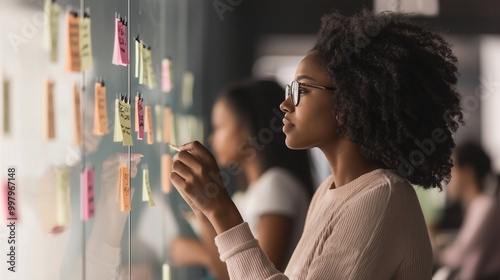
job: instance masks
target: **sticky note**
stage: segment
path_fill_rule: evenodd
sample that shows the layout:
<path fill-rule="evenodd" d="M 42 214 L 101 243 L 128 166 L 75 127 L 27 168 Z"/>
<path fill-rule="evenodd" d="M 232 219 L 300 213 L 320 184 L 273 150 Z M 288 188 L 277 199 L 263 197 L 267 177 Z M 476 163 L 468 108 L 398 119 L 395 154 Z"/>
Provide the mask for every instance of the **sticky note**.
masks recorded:
<path fill-rule="evenodd" d="M 148 137 L 147 142 L 148 144 L 152 144 L 154 143 L 153 126 L 152 115 L 151 110 L 151 106 L 146 106 L 146 121 L 145 125 L 147 126 L 147 133 Z"/>
<path fill-rule="evenodd" d="M 170 107 L 165 107 L 164 110 L 163 117 L 163 122 L 164 128 L 163 126 L 164 137 L 164 141 L 167 143 L 171 143 L 171 117 L 172 111 Z"/>
<path fill-rule="evenodd" d="M 173 114 L 171 114 L 170 129 L 171 127 L 170 132 L 171 142 L 175 143 L 179 143 L 179 140 L 177 136 L 177 125 L 176 118 L 177 120 L 176 114 L 171 113 Z"/>
<path fill-rule="evenodd" d="M 126 31 L 126 25 L 124 25 L 121 21 L 119 24 L 119 30 L 118 37 L 120 49 L 121 61 L 122 64 L 129 65 L 129 60 L 128 47 Z"/>
<path fill-rule="evenodd" d="M 145 78 L 146 73 L 144 72 L 147 71 L 147 70 L 144 65 L 145 65 L 144 60 L 145 53 L 144 52 L 145 46 L 142 44 L 140 44 L 139 47 L 139 84 L 144 84 Z"/>
<path fill-rule="evenodd" d="M 167 154 L 163 154 L 161 160 L 161 175 L 162 191 L 165 193 L 170 193 L 171 191 L 171 187 L 170 176 L 172 168 L 172 157 Z"/>
<path fill-rule="evenodd" d="M 148 69 L 148 85 L 151 89 L 156 87 L 156 81 L 152 64 L 152 56 L 151 49 L 149 49 L 147 50 L 148 54 L 148 59 L 147 63 Z"/>
<path fill-rule="evenodd" d="M 170 267 L 168 264 L 163 264 L 162 269 L 162 280 L 171 280 L 171 276 Z"/>
<path fill-rule="evenodd" d="M 137 95 L 135 98 L 135 104 L 134 117 L 135 129 L 134 127 L 135 132 L 138 132 L 139 128 L 138 110 L 138 102 L 139 98 Z"/>
<path fill-rule="evenodd" d="M 162 142 L 163 133 L 162 130 L 163 126 L 162 123 L 163 119 L 162 114 L 163 113 L 162 106 L 158 105 L 155 105 L 155 110 L 156 128 L 156 140 L 158 143 Z"/>
<path fill-rule="evenodd" d="M 94 198 L 94 168 L 86 168 L 81 175 L 81 204 L 80 202 L 81 208 L 81 219 L 85 221 L 94 216 L 95 207 Z"/>
<path fill-rule="evenodd" d="M 80 42 L 79 44 L 80 38 L 80 18 L 69 12 L 67 15 L 67 59 L 66 70 L 69 72 L 77 72 L 81 71 Z"/>
<path fill-rule="evenodd" d="M 192 106 L 193 102 L 193 94 L 194 76 L 191 72 L 187 71 L 189 72 L 184 73 L 183 77 L 182 96 L 182 103 L 184 107 L 185 108 L 189 108 Z"/>
<path fill-rule="evenodd" d="M 162 70 L 161 75 L 162 91 L 167 93 L 171 91 L 172 87 L 171 76 L 171 63 L 170 59 L 167 58 L 162 60 Z"/>
<path fill-rule="evenodd" d="M 10 98 L 10 83 L 8 79 L 4 77 L 3 80 L 3 130 L 4 134 L 9 134 L 10 132 L 10 117 L 11 113 Z"/>
<path fill-rule="evenodd" d="M 81 70 L 89 70 L 93 68 L 92 50 L 91 37 L 91 21 L 89 17 L 85 17 L 80 19 L 80 39 L 79 43 L 80 43 L 81 66 Z"/>
<path fill-rule="evenodd" d="M 129 169 L 126 167 L 121 167 L 121 177 L 120 184 L 121 182 L 120 191 L 120 211 L 131 211 L 130 198 L 130 186 Z"/>
<path fill-rule="evenodd" d="M 149 173 L 148 169 L 144 169 L 143 172 L 143 187 L 142 200 L 145 201 L 149 201 L 151 207 L 155 206 L 154 200 L 152 194 L 149 182 Z"/>
<path fill-rule="evenodd" d="M 131 119 L 130 104 L 120 100 L 119 103 L 119 112 L 120 126 L 123 142 L 123 146 L 133 146 L 133 141 L 131 133 Z"/>
<path fill-rule="evenodd" d="M 60 4 L 54 3 L 50 0 L 46 0 L 44 7 L 44 28 L 45 26 L 44 37 L 43 45 L 45 50 L 49 51 L 50 55 L 50 62 L 57 62 L 58 57 L 57 55 L 58 47 L 57 49 L 58 43 L 59 18 L 60 12 Z"/>
<path fill-rule="evenodd" d="M 54 98 L 54 83 L 50 80 L 46 80 L 45 85 L 44 97 L 43 112 L 44 110 L 43 117 L 43 135 L 45 140 L 50 140 L 55 138 L 55 121 Z"/>
<path fill-rule="evenodd" d="M 126 27 L 119 19 L 115 19 L 115 34 L 112 64 L 124 66 L 129 65 L 128 49 L 127 42 L 126 31 Z"/>
<path fill-rule="evenodd" d="M 117 183 L 116 202 L 118 202 L 120 198 L 121 181 L 122 177 L 122 167 L 126 167 L 126 163 L 122 162 L 119 163 L 118 172 L 118 178 Z"/>
<path fill-rule="evenodd" d="M 140 98 L 138 101 L 138 115 L 139 125 L 138 138 L 139 140 L 143 140 L 144 138 L 144 129 L 145 131 L 144 117 L 143 102 Z"/>
<path fill-rule="evenodd" d="M 82 121 L 81 117 L 80 98 L 80 91 L 76 85 L 73 85 L 73 138 L 73 142 L 75 146 L 80 147 L 82 146 Z"/>
<path fill-rule="evenodd" d="M 141 57 L 140 56 L 141 46 L 140 41 L 136 40 L 134 40 L 135 48 L 135 77 L 138 78 L 139 76 L 139 65 Z"/>
<path fill-rule="evenodd" d="M 49 51 L 50 49 L 50 40 L 51 36 L 50 31 L 50 21 L 51 7 L 52 1 L 50 0 L 45 0 L 44 7 L 44 31 L 43 46 L 45 50 Z"/>
<path fill-rule="evenodd" d="M 93 131 L 95 135 L 104 135 L 109 133 L 108 120 L 106 101 L 106 87 L 99 83 L 95 83 L 94 92 L 95 99 L 94 122 L 94 129 Z"/>
<path fill-rule="evenodd" d="M 69 220 L 69 210 L 70 212 L 69 203 L 70 198 L 69 187 L 69 180 L 68 169 L 64 167 L 60 167 L 56 169 L 56 186 L 57 208 L 57 225 L 60 226 L 65 227 Z"/>
<path fill-rule="evenodd" d="M 114 136 L 113 141 L 116 142 L 121 142 L 123 141 L 123 137 L 121 128 L 120 123 L 119 108 L 119 104 L 120 100 L 116 98 L 115 103 L 115 111 L 114 130 Z"/>

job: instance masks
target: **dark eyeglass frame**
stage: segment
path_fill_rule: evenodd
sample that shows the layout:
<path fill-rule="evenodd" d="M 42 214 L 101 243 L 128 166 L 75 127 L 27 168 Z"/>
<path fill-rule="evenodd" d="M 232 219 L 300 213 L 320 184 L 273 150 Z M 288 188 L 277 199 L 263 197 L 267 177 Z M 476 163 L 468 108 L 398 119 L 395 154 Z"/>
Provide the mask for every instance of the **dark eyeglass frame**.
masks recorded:
<path fill-rule="evenodd" d="M 327 90 L 332 91 L 336 89 L 333 87 L 328 87 L 314 84 L 304 83 L 298 82 L 297 80 L 293 80 L 295 81 L 292 81 L 291 86 L 290 85 L 286 85 L 285 90 L 285 101 L 290 95 L 293 106 L 298 106 L 300 99 L 299 87 L 301 86 L 305 86 L 323 90 Z"/>

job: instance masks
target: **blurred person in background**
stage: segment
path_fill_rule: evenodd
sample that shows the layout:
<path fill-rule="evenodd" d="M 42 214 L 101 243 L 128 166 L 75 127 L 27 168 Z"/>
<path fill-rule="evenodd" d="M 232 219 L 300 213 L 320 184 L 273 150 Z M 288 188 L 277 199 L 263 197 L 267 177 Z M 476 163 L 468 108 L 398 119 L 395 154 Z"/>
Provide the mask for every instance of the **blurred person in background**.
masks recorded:
<path fill-rule="evenodd" d="M 497 194 L 497 178 L 492 175 L 491 160 L 479 144 L 468 142 L 457 147 L 453 154 L 454 166 L 451 171 L 452 177 L 447 189 L 450 200 L 461 203 L 465 211 L 464 221 L 455 240 L 438 255 L 438 263 L 444 266 L 440 271 L 448 271 L 448 276 L 442 278 L 461 280 L 484 279 L 500 279 L 500 207 Z"/>
<path fill-rule="evenodd" d="M 285 144 L 285 136 L 282 132 L 282 113 L 279 109 L 284 89 L 274 81 L 248 79 L 233 83 L 223 90 L 213 108 L 212 117 L 213 130 L 209 141 L 219 165 L 228 169 L 232 175 L 242 174 L 249 187 L 234 194 L 233 199 L 265 252 L 275 267 L 283 271 L 287 264 L 301 236 L 309 203 L 313 193 L 310 165 L 307 150 L 296 151 L 288 149 Z M 220 259 L 214 240 L 216 234 L 208 220 L 200 223 L 202 241 L 185 237 L 177 237 L 171 244 L 171 256 L 175 265 L 203 265 L 218 279 L 229 279 L 226 265 Z"/>

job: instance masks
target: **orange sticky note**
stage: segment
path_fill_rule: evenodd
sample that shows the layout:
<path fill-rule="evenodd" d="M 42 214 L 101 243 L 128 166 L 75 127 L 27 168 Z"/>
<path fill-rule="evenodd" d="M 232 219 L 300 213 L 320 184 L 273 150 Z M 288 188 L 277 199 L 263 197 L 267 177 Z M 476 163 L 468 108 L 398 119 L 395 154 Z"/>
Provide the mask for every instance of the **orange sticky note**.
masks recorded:
<path fill-rule="evenodd" d="M 44 96 L 44 104 L 43 125 L 43 129 L 44 139 L 49 140 L 55 138 L 55 127 L 54 94 L 53 92 L 54 88 L 54 83 L 50 80 L 46 80 Z"/>
<path fill-rule="evenodd" d="M 161 160 L 161 175 L 162 191 L 165 193 L 170 193 L 171 191 L 171 187 L 170 176 L 172 168 L 172 157 L 167 154 L 163 154 Z"/>
<path fill-rule="evenodd" d="M 121 177 L 120 184 L 121 182 L 120 191 L 120 211 L 131 211 L 130 198 L 129 171 L 130 170 L 126 167 L 120 167 L 121 171 Z"/>
<path fill-rule="evenodd" d="M 76 85 L 74 85 L 73 88 L 73 103 L 74 117 L 73 128 L 74 126 L 73 132 L 74 130 L 73 137 L 73 141 L 76 147 L 81 147 L 82 143 L 82 125 L 80 109 L 80 91 Z"/>
<path fill-rule="evenodd" d="M 79 26 L 80 21 L 79 17 L 71 13 L 67 13 L 67 59 L 66 70 L 69 72 L 73 71 L 74 72 L 81 72 L 80 42 L 80 24 Z"/>
<path fill-rule="evenodd" d="M 164 119 L 163 123 L 164 127 L 164 140 L 166 143 L 170 143 L 171 141 L 171 130 L 170 132 L 171 125 L 170 127 L 171 119 L 171 115 L 172 111 L 171 108 L 167 107 L 164 108 L 164 113 L 163 115 Z"/>
<path fill-rule="evenodd" d="M 108 120 L 106 102 L 106 87 L 99 83 L 95 83 L 95 101 L 94 124 L 94 135 L 103 135 L 109 133 Z"/>
<path fill-rule="evenodd" d="M 118 168 L 118 178 L 117 183 L 116 202 L 118 202 L 120 198 L 121 181 L 122 175 L 122 167 L 126 167 L 126 164 L 122 162 L 120 162 Z"/>
<path fill-rule="evenodd" d="M 146 106 L 146 122 L 145 126 L 147 127 L 147 133 L 148 137 L 147 142 L 148 144 L 152 144 L 154 143 L 153 126 L 152 115 L 151 110 L 151 106 Z"/>

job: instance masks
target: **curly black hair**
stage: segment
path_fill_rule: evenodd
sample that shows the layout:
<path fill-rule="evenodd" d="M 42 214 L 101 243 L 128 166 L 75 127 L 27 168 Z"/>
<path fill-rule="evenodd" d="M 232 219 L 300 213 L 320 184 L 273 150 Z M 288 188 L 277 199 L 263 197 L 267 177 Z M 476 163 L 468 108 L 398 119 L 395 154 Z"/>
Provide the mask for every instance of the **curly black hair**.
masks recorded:
<path fill-rule="evenodd" d="M 386 12 L 375 15 L 365 9 L 352 16 L 344 16 L 335 11 L 323 16 L 318 38 L 312 51 L 317 51 L 320 62 L 327 68 L 329 76 L 336 88 L 333 100 L 335 114 L 339 116 L 340 122 L 338 132 L 341 137 L 358 144 L 362 154 L 368 158 L 383 163 L 388 169 L 395 169 L 411 183 L 427 189 L 437 187 L 442 191 L 442 181 L 449 182 L 452 164 L 451 153 L 455 145 L 452 135 L 458 128 L 460 124 L 464 124 L 459 94 L 456 89 L 457 77 L 456 57 L 452 53 L 450 45 L 435 30 L 428 26 L 420 26 L 411 22 L 407 14 Z"/>

